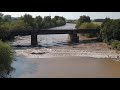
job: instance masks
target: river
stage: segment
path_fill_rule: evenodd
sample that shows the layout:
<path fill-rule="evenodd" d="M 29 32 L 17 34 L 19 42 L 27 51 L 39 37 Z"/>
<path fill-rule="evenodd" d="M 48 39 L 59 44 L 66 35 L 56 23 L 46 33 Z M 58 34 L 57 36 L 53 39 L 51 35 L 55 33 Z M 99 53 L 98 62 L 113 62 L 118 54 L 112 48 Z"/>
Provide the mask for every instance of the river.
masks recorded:
<path fill-rule="evenodd" d="M 73 45 L 69 43 L 69 35 L 67 34 L 62 34 L 58 35 L 53 34 L 49 35 L 38 35 L 38 41 L 39 47 L 30 47 L 31 37 L 29 36 L 19 36 L 15 37 L 15 40 L 8 43 L 13 46 L 15 54 L 15 60 L 12 65 L 15 69 L 15 71 L 11 73 L 11 77 L 14 78 L 57 78 L 55 77 L 62 78 L 66 77 L 65 78 L 69 77 L 73 78 L 92 77 L 120 77 L 120 64 L 119 59 L 115 58 L 118 56 L 120 56 L 120 53 L 114 50 L 110 49 L 109 48 L 106 44 L 101 42 L 97 42 L 94 38 L 87 38 L 80 35 L 80 40 L 78 44 Z M 50 29 L 73 29 L 75 28 L 75 24 L 72 24 L 68 23 L 64 26 L 52 28 Z"/>

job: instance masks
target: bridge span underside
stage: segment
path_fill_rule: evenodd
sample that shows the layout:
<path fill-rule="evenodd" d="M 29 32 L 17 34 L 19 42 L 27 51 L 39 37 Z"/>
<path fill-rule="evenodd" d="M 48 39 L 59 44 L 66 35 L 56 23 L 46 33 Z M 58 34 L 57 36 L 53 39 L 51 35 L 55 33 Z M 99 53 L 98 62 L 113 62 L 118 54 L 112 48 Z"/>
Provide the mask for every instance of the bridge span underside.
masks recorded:
<path fill-rule="evenodd" d="M 78 43 L 79 41 L 79 36 L 77 36 L 77 33 L 92 33 L 99 34 L 100 30 L 98 29 L 72 29 L 71 30 L 69 29 L 70 30 L 66 29 L 62 30 L 64 29 L 60 30 L 53 30 L 45 29 L 43 30 L 14 30 L 14 32 L 12 32 L 13 36 L 22 35 L 22 36 L 25 35 L 31 35 L 31 44 L 32 46 L 36 46 L 38 44 L 37 41 L 37 35 L 53 34 L 69 34 L 70 38 L 70 41 L 73 43 Z"/>

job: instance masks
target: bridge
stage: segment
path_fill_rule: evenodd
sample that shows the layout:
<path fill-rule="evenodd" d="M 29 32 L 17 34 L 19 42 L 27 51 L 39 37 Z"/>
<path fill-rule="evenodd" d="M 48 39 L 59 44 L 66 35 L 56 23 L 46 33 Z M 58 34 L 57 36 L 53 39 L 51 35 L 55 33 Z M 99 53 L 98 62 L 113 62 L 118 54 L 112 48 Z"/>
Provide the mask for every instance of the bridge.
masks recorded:
<path fill-rule="evenodd" d="M 55 30 L 43 29 L 37 30 L 39 29 L 35 29 L 33 30 L 14 30 L 11 32 L 11 36 L 16 36 L 21 35 L 19 36 L 31 35 L 31 44 L 32 46 L 36 46 L 38 44 L 37 41 L 37 35 L 53 34 L 69 34 L 70 38 L 70 41 L 73 43 L 78 43 L 79 41 L 79 36 L 77 36 L 77 33 L 93 33 L 99 35 L 100 30 L 98 29 L 67 29 Z"/>

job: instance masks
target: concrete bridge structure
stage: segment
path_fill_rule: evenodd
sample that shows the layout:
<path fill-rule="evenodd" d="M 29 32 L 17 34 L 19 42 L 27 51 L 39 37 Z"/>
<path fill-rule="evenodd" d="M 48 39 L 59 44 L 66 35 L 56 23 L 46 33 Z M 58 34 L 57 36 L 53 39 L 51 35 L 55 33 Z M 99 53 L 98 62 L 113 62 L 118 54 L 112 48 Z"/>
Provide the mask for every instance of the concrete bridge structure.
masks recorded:
<path fill-rule="evenodd" d="M 33 30 L 13 30 L 11 33 L 12 36 L 16 36 L 21 35 L 19 36 L 31 35 L 31 44 L 32 46 L 36 46 L 38 44 L 37 41 L 37 35 L 53 34 L 69 34 L 70 36 L 70 41 L 73 43 L 78 43 L 79 41 L 79 36 L 77 36 L 77 33 L 93 33 L 98 35 L 96 36 L 99 36 L 100 30 L 98 29 L 60 29 L 62 30 L 58 29 L 60 30 L 54 30 L 56 29 L 53 30 L 49 29 L 51 30 L 47 29 L 42 29 L 38 30 L 37 28 L 37 30 L 35 29 Z"/>

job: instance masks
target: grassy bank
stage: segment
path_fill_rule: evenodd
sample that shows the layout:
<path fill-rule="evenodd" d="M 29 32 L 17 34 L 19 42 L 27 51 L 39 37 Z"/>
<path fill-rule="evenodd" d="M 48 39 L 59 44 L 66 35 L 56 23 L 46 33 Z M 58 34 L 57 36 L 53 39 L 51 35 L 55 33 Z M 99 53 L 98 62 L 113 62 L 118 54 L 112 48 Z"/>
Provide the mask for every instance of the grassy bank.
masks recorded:
<path fill-rule="evenodd" d="M 12 49 L 8 44 L 1 41 L 0 42 L 0 77 L 6 77 L 10 72 L 13 68 L 12 69 L 11 65 L 13 61 L 13 53 Z"/>

